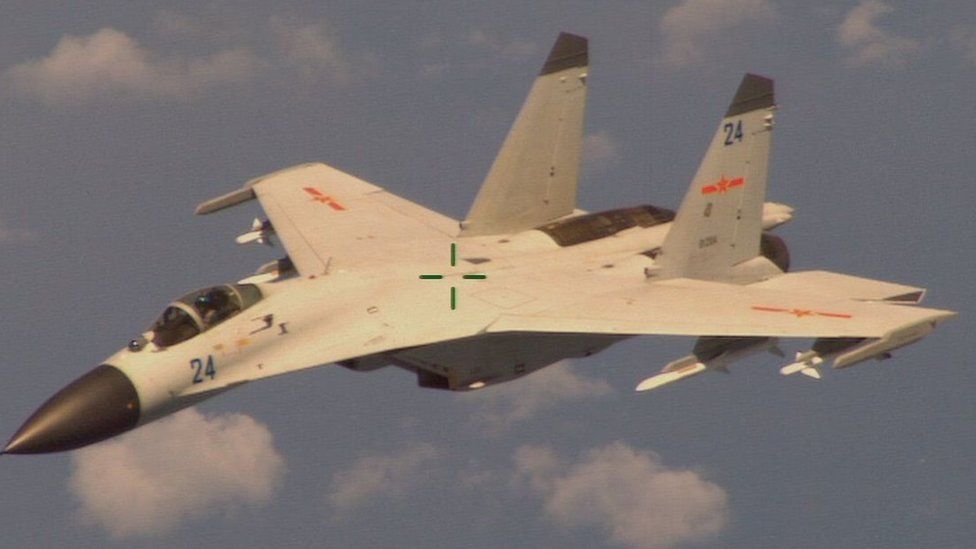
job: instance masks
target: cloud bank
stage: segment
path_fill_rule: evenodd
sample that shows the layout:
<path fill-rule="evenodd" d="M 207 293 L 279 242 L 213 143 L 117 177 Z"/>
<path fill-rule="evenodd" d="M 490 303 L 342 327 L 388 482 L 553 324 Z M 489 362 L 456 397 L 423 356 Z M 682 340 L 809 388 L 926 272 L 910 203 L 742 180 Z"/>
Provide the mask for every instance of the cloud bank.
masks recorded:
<path fill-rule="evenodd" d="M 308 21 L 276 16 L 264 21 L 255 28 L 235 27 L 227 23 L 208 21 L 206 17 L 196 18 L 177 12 L 159 11 L 153 21 L 152 33 L 170 48 L 165 51 L 155 51 L 121 30 L 105 27 L 88 36 L 64 35 L 47 55 L 12 66 L 3 72 L 3 81 L 21 97 L 35 99 L 47 105 L 74 105 L 110 101 L 164 101 L 187 102 L 218 91 L 258 82 L 270 83 L 298 78 L 305 82 L 345 85 L 376 72 L 377 60 L 367 55 L 351 58 L 339 45 L 337 38 L 324 21 Z M 173 44 L 174 39 L 185 50 L 211 52 L 202 54 L 178 53 Z"/>
<path fill-rule="evenodd" d="M 293 19 L 275 16 L 271 21 L 272 34 L 279 51 L 286 63 L 297 69 L 302 77 L 308 79 L 325 72 L 337 83 L 347 84 L 353 77 L 353 71 L 330 28 L 323 22 L 306 23 Z"/>
<path fill-rule="evenodd" d="M 658 549 L 673 547 L 682 543 L 705 541 L 712 538 L 724 529 L 728 522 L 728 496 L 722 488 L 706 480 L 698 472 L 667 468 L 656 454 L 637 450 L 619 442 L 591 450 L 575 463 L 559 457 L 549 447 L 528 445 L 519 447 L 515 454 L 516 480 L 543 499 L 546 514 L 557 523 L 570 528 L 596 527 L 604 530 L 611 542 L 637 548 Z"/>
<path fill-rule="evenodd" d="M 64 36 L 47 56 L 16 65 L 7 70 L 5 75 L 21 95 L 35 97 L 47 104 L 78 104 L 103 99 L 153 99 L 186 100 L 196 94 L 222 86 L 241 83 L 257 75 L 262 65 L 261 60 L 245 49 L 228 49 L 204 56 L 162 56 L 147 50 L 126 34 L 113 28 L 106 27 L 89 36 Z"/>
<path fill-rule="evenodd" d="M 424 468 L 439 457 L 440 452 L 432 444 L 420 443 L 402 449 L 391 454 L 375 454 L 362 457 L 346 469 L 333 474 L 330 490 L 326 498 L 340 519 L 354 510 L 379 500 L 389 500 L 403 496 L 420 484 L 425 477 Z"/>
<path fill-rule="evenodd" d="M 518 423 L 534 417 L 537 414 L 558 406 L 568 401 L 591 398 L 600 398 L 613 392 L 607 381 L 590 378 L 576 374 L 568 361 L 562 361 L 514 381 L 479 391 L 459 394 L 458 398 L 473 402 L 476 407 L 472 412 L 472 421 L 476 431 L 497 434 Z"/>
<path fill-rule="evenodd" d="M 188 409 L 119 437 L 73 453 L 69 489 L 80 502 L 80 514 L 83 521 L 100 526 L 116 538 L 163 534 L 188 521 L 269 503 L 286 472 L 284 460 L 274 446 L 271 433 L 264 425 L 245 415 L 234 414 L 206 417 L 194 409 Z"/>
<path fill-rule="evenodd" d="M 881 17 L 895 10 L 881 0 L 866 0 L 851 9 L 838 28 L 837 37 L 840 44 L 849 50 L 845 61 L 849 66 L 857 67 L 875 64 L 879 65 L 898 66 L 903 64 L 921 48 L 918 41 L 898 36 L 882 29 L 877 23 Z"/>
<path fill-rule="evenodd" d="M 504 39 L 496 34 L 490 33 L 482 29 L 474 29 L 467 33 L 464 39 L 470 46 L 488 51 L 494 54 L 515 58 L 531 58 L 536 57 L 542 54 L 541 49 L 538 45 L 533 42 L 517 39 Z"/>
<path fill-rule="evenodd" d="M 777 19 L 777 9 L 770 0 L 684 0 L 666 11 L 659 24 L 659 29 L 664 38 L 663 52 L 657 60 L 665 66 L 678 67 L 700 63 L 706 59 L 706 52 L 713 45 L 723 41 L 723 37 L 735 39 L 730 30 L 751 23 L 768 23 Z"/>

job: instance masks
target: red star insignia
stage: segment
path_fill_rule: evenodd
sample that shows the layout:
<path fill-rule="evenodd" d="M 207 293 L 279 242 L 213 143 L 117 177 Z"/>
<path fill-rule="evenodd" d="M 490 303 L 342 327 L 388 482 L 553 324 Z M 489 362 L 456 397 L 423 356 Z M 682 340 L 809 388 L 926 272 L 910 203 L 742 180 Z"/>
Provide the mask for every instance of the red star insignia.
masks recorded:
<path fill-rule="evenodd" d="M 728 192 L 730 180 L 725 179 L 724 174 L 716 185 L 719 193 L 724 193 Z"/>

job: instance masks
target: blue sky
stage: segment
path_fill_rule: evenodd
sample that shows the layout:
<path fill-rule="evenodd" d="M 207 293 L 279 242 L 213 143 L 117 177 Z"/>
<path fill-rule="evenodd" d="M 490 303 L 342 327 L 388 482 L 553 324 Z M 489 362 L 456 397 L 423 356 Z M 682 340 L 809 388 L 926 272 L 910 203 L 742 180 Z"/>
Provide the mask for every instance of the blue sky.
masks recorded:
<path fill-rule="evenodd" d="M 688 351 L 694 342 L 680 338 L 634 338 L 596 356 L 474 394 L 456 395 L 417 388 L 412 374 L 391 368 L 365 374 L 328 367 L 245 386 L 176 416 L 88 450 L 50 456 L 0 458 L 2 546 L 239 547 L 969 547 L 976 531 L 974 370 L 971 355 L 975 224 L 968 204 L 976 169 L 976 7 L 970 2 L 687 0 L 664 2 L 300 2 L 103 2 L 80 9 L 57 2 L 16 2 L 0 7 L 0 260 L 1 347 L 0 432 L 10 435 L 41 402 L 142 331 L 170 299 L 194 288 L 241 279 L 276 253 L 232 243 L 260 212 L 254 205 L 214 216 L 195 217 L 193 207 L 256 176 L 297 163 L 321 160 L 458 219 L 464 216 L 553 39 L 563 29 L 591 38 L 587 151 L 579 203 L 590 211 L 639 203 L 676 207 L 743 72 L 776 78 L 778 105 L 769 199 L 796 207 L 795 221 L 778 231 L 790 245 L 794 269 L 828 269 L 929 288 L 928 305 L 962 312 L 929 338 L 886 361 L 826 374 L 821 382 L 779 376 L 775 357 L 749 358 L 727 376 L 707 375 L 646 395 L 631 391 L 637 382 Z M 784 350 L 799 351 L 810 342 L 790 341 Z"/>

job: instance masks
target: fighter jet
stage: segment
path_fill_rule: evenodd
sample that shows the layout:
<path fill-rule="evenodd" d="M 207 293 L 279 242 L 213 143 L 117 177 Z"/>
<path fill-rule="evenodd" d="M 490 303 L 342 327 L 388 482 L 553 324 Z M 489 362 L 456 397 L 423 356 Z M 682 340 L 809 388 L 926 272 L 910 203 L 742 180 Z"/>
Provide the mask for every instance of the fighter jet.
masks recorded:
<path fill-rule="evenodd" d="M 779 371 L 819 378 L 822 364 L 844 369 L 923 339 L 955 312 L 918 307 L 924 289 L 823 271 L 789 272 L 789 251 L 783 240 L 768 231 L 792 219 L 791 207 L 765 201 L 775 110 L 773 80 L 749 73 L 743 78 L 677 211 L 645 204 L 591 214 L 576 207 L 588 77 L 587 39 L 563 32 L 550 51 L 465 220 L 458 222 L 328 165 L 313 163 L 291 167 L 251 180 L 239 189 L 200 204 L 195 213 L 208 215 L 256 199 L 266 215 L 236 239 L 241 244 L 279 242 L 287 255 L 238 282 L 193 291 L 170 302 L 147 330 L 44 403 L 11 438 L 4 453 L 29 454 L 72 450 L 112 437 L 243 384 L 308 368 L 333 364 L 364 372 L 392 365 L 413 372 L 420 387 L 457 391 L 476 390 L 519 378 L 562 359 L 590 356 L 628 337 L 660 334 L 698 337 L 692 351 L 637 386 L 644 391 L 711 370 L 725 370 L 731 362 L 764 350 L 777 351 L 779 338 L 808 338 L 816 341 Z"/>

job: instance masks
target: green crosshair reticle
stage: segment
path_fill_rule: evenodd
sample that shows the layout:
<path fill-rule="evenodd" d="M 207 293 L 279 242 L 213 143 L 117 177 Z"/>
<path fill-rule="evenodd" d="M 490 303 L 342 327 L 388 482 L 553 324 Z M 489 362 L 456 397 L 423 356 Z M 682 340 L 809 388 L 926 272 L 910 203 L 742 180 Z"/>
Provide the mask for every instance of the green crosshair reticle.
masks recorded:
<path fill-rule="evenodd" d="M 450 286 L 450 309 L 454 311 L 457 307 L 457 291 L 455 286 Z M 450 267 L 456 267 L 456 244 L 452 242 L 450 249 Z M 445 275 L 439 274 L 421 274 L 418 278 L 425 280 L 436 280 L 443 279 Z M 463 274 L 462 279 L 479 280 L 483 280 L 487 278 L 487 274 Z"/>

